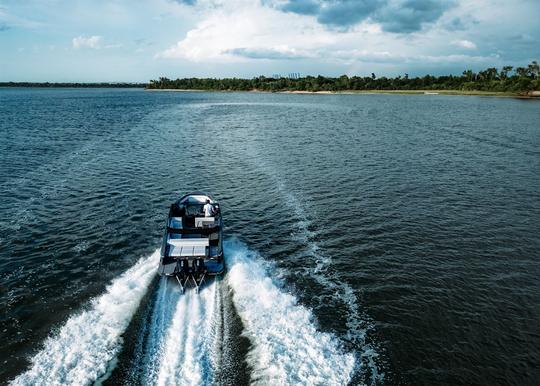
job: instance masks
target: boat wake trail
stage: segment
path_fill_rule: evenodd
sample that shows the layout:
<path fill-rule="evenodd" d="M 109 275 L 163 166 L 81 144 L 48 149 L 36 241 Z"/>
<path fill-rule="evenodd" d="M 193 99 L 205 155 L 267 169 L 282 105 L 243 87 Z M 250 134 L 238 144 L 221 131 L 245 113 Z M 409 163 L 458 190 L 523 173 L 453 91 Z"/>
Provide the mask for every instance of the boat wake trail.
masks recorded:
<path fill-rule="evenodd" d="M 160 279 L 144 314 L 124 381 L 129 384 L 185 385 L 216 384 L 293 384 L 305 385 L 318 384 L 340 385 L 350 383 L 355 367 L 355 355 L 344 352 L 334 335 L 317 331 L 311 311 L 299 304 L 294 296 L 282 289 L 272 273 L 271 268 L 259 255 L 237 240 L 228 240 L 224 245 L 228 272 L 224 280 L 210 280 L 197 294 L 193 289 L 182 293 L 176 281 L 165 278 Z M 58 332 L 46 340 L 42 349 L 31 360 L 31 368 L 12 381 L 12 385 L 98 384 L 109 376 L 116 364 L 123 345 L 122 337 L 136 312 L 155 275 L 159 254 L 158 250 L 150 256 L 143 259 L 111 283 L 104 294 L 94 299 L 84 311 L 70 318 Z"/>
<path fill-rule="evenodd" d="M 276 168 L 271 167 L 262 160 L 260 156 L 262 152 L 253 148 L 247 150 L 247 155 L 257 167 L 259 171 L 267 175 L 284 198 L 286 204 L 294 214 L 296 226 L 292 234 L 293 238 L 306 247 L 306 254 L 302 257 L 314 265 L 309 268 L 306 263 L 305 268 L 298 271 L 302 275 L 317 282 L 325 293 L 317 299 L 312 299 L 323 307 L 327 306 L 330 301 L 332 305 L 342 304 L 346 307 L 345 324 L 348 330 L 343 337 L 345 342 L 357 352 L 355 370 L 353 376 L 352 383 L 358 383 L 376 385 L 384 382 L 384 372 L 380 372 L 379 353 L 373 344 L 368 343 L 367 338 L 368 332 L 373 329 L 368 317 L 363 313 L 354 290 L 348 283 L 337 276 L 332 270 L 333 258 L 322 251 L 316 239 L 317 234 L 312 230 L 313 222 L 307 214 L 306 205 L 299 200 L 292 190 L 287 187 L 285 181 L 277 172 Z M 310 200 L 303 193 L 304 200 Z M 280 276 L 285 276 L 288 274 L 283 272 Z"/>
<path fill-rule="evenodd" d="M 309 310 L 298 304 L 296 298 L 282 290 L 271 278 L 265 265 L 261 258 L 243 244 L 234 240 L 225 242 L 225 250 L 228 267 L 228 283 L 232 291 L 233 302 L 241 319 L 252 346 L 247 358 L 249 364 L 252 369 L 251 382 L 257 384 L 322 384 L 337 385 L 347 384 L 351 379 L 355 366 L 355 359 L 352 354 L 344 353 L 333 335 L 317 331 L 313 321 L 313 316 Z"/>
<path fill-rule="evenodd" d="M 370 324 L 367 317 L 363 315 L 352 287 L 344 281 L 337 278 L 329 272 L 332 262 L 332 258 L 321 251 L 315 239 L 315 234 L 309 229 L 311 222 L 306 215 L 306 210 L 293 193 L 286 191 L 284 184 L 280 180 L 277 185 L 279 190 L 285 192 L 286 202 L 294 211 L 298 219 L 297 228 L 295 235 L 297 239 L 309 248 L 309 253 L 314 260 L 315 264 L 314 270 L 300 271 L 315 280 L 330 293 L 327 298 L 333 298 L 336 303 L 343 302 L 347 308 L 346 320 L 347 332 L 345 336 L 346 341 L 359 348 L 361 353 L 357 358 L 357 371 L 352 382 L 368 383 L 372 385 L 381 384 L 384 380 L 384 373 L 380 371 L 378 362 L 379 354 L 372 344 L 366 342 L 366 336 L 368 331 L 373 328 Z"/>
<path fill-rule="evenodd" d="M 228 240 L 224 244 L 228 272 L 224 280 L 215 280 L 206 284 L 199 293 L 189 289 L 183 294 L 175 281 L 164 278 L 160 280 L 154 299 L 139 333 L 137 355 L 133 358 L 134 365 L 126 379 L 126 384 L 187 385 L 214 384 L 296 384 L 300 385 L 323 384 L 335 385 L 347 384 L 351 379 L 355 364 L 354 356 L 343 351 L 333 335 L 317 331 L 311 312 L 297 303 L 296 298 L 283 290 L 272 278 L 270 267 L 254 252 L 237 240 Z M 237 329 L 236 322 L 240 323 L 241 331 Z M 242 353 L 241 345 L 247 348 Z"/>
<path fill-rule="evenodd" d="M 90 384 L 109 371 L 122 346 L 122 335 L 128 326 L 131 320 L 156 273 L 159 256 L 159 251 L 155 251 L 151 256 L 139 260 L 137 264 L 120 276 L 112 281 L 104 294 L 92 300 L 88 308 L 67 320 L 57 333 L 47 339 L 44 343 L 43 347 L 31 360 L 30 369 L 20 375 L 11 382 L 12 385 L 48 385 L 71 384 Z"/>
<path fill-rule="evenodd" d="M 162 278 L 159 283 L 152 308 L 143 325 L 138 338 L 138 353 L 135 357 L 133 366 L 125 384 L 190 385 L 210 384 L 214 382 L 221 355 L 222 327 L 221 286 L 219 280 L 214 280 L 204 286 L 199 293 L 189 288 L 183 294 L 177 282 L 171 279 Z"/>

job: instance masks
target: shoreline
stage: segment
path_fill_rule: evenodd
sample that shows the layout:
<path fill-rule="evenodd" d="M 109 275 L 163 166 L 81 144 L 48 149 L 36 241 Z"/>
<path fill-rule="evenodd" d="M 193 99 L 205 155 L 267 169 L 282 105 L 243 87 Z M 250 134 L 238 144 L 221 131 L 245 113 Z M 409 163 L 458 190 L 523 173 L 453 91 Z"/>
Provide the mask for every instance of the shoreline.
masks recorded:
<path fill-rule="evenodd" d="M 318 91 L 298 90 L 290 90 L 270 91 L 257 89 L 247 90 L 229 90 L 191 89 L 178 89 L 164 88 L 164 89 L 140 87 L 134 86 L 130 87 L 106 86 L 87 86 L 67 85 L 65 86 L 0 86 L 0 89 L 29 88 L 38 89 L 135 89 L 139 89 L 150 92 L 187 92 L 200 93 L 205 92 L 228 93 L 259 93 L 321 95 L 373 95 L 377 94 L 398 95 L 423 95 L 432 96 L 436 95 L 455 96 L 473 96 L 496 97 L 536 100 L 540 100 L 540 91 L 536 90 L 525 92 L 508 92 L 486 91 L 472 90 L 474 91 L 454 90 L 428 90 L 424 89 L 410 90 L 346 90 L 332 91 L 322 90 Z"/>
<path fill-rule="evenodd" d="M 410 95 L 426 95 L 431 96 L 435 95 L 456 96 L 478 96 L 501 97 L 540 100 L 540 91 L 534 91 L 524 94 L 504 92 L 482 91 L 445 90 L 353 90 L 331 91 L 311 91 L 303 90 L 281 91 L 249 90 L 245 91 L 241 90 L 215 90 L 193 89 L 149 89 L 147 88 L 143 91 L 156 92 L 212 92 L 233 93 L 237 92 L 254 93 L 296 94 L 315 95 L 355 95 L 362 94 L 366 95 L 383 94 Z"/>

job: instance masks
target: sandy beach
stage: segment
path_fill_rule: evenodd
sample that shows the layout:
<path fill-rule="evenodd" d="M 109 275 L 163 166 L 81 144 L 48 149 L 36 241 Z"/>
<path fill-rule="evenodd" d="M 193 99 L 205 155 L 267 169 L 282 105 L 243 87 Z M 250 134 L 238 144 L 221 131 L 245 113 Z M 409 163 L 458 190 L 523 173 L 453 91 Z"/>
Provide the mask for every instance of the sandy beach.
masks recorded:
<path fill-rule="evenodd" d="M 531 91 L 526 94 L 503 92 L 479 91 L 447 90 L 354 90 L 332 91 L 323 90 L 319 91 L 296 90 L 292 91 L 269 91 L 253 89 L 248 91 L 230 90 L 214 90 L 192 89 L 147 89 L 144 91 L 157 92 L 219 92 L 232 93 L 241 92 L 264 93 L 299 94 L 324 95 L 329 95 L 338 94 L 345 95 L 368 94 L 386 94 L 409 95 L 420 95 L 433 96 L 437 95 L 456 96 L 478 96 L 501 97 L 506 97 L 526 99 L 540 99 L 540 91 Z"/>

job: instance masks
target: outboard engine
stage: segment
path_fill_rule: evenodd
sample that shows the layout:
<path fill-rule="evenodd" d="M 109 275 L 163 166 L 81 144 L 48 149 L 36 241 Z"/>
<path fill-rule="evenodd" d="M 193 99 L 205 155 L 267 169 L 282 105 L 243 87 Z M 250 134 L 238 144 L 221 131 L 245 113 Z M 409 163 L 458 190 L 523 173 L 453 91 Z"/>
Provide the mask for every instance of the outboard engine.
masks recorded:
<path fill-rule="evenodd" d="M 183 293 L 185 288 L 185 287 L 191 275 L 189 265 L 189 261 L 187 260 L 178 260 L 177 263 L 177 270 L 175 276 L 181 287 L 182 291 Z"/>
<path fill-rule="evenodd" d="M 202 259 L 197 259 L 193 260 L 192 275 L 196 290 L 197 293 L 198 291 L 200 286 L 204 281 L 204 279 L 206 272 L 204 261 L 204 259 L 200 258 Z"/>
<path fill-rule="evenodd" d="M 190 279 L 193 283 L 197 293 L 202 283 L 203 284 L 206 273 L 206 270 L 203 257 L 198 259 L 188 260 L 189 259 L 178 260 L 177 265 L 177 270 L 175 276 L 180 285 L 183 292 Z"/>

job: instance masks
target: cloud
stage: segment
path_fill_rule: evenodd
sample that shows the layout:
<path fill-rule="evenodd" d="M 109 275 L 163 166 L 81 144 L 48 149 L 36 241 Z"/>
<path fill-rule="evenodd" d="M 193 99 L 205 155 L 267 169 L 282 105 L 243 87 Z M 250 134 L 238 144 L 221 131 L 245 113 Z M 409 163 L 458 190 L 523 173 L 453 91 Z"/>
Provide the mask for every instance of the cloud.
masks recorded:
<path fill-rule="evenodd" d="M 386 51 L 354 50 L 346 50 L 344 51 L 337 51 L 332 53 L 334 57 L 346 60 L 357 61 L 367 63 L 402 64 L 430 64 L 453 63 L 489 63 L 493 60 L 493 56 L 485 56 L 457 55 L 453 54 L 449 55 L 435 55 L 413 54 L 407 54 L 393 53 Z"/>
<path fill-rule="evenodd" d="M 335 0 L 331 1 L 315 0 L 289 0 L 280 7 L 283 11 L 304 15 L 311 15 L 316 16 L 318 22 L 328 26 L 346 28 L 356 24 L 364 20 L 380 7 L 385 4 L 387 0 Z"/>
<path fill-rule="evenodd" d="M 0 21 L 0 32 L 6 31 L 10 29 L 12 28 L 7 24 L 5 23 L 1 23 Z"/>
<path fill-rule="evenodd" d="M 315 0 L 290 0 L 282 6 L 283 11 L 289 12 L 306 15 L 313 15 L 317 14 L 320 9 L 320 3 Z"/>
<path fill-rule="evenodd" d="M 445 28 L 450 31 L 461 31 L 466 29 L 465 23 L 463 22 L 462 18 L 458 17 L 455 17 L 449 21 L 445 23 Z"/>
<path fill-rule="evenodd" d="M 99 49 L 102 38 L 103 37 L 95 35 L 89 37 L 79 36 L 72 39 L 72 44 L 73 48 L 77 49 L 84 48 Z"/>
<path fill-rule="evenodd" d="M 246 58 L 255 59 L 268 59 L 272 60 L 281 59 L 288 59 L 286 60 L 296 59 L 307 58 L 311 56 L 310 54 L 298 52 L 296 49 L 287 48 L 289 47 L 269 48 L 263 48 L 257 47 L 247 48 L 243 47 L 241 48 L 235 48 L 227 50 L 224 53 Z"/>
<path fill-rule="evenodd" d="M 317 18 L 320 23 L 340 27 L 347 27 L 358 23 L 364 20 L 383 5 L 385 2 L 381 0 L 341 0 L 322 6 Z"/>
<path fill-rule="evenodd" d="M 157 54 L 156 58 L 168 58 L 187 59 L 194 62 L 242 62 L 261 59 L 269 60 L 314 59 L 337 62 L 350 62 L 351 58 L 341 57 L 333 53 L 350 50 L 380 52 L 383 46 L 385 52 L 398 52 L 409 55 L 418 55 L 417 50 L 424 49 L 425 44 L 410 42 L 405 48 L 399 36 L 388 31 L 415 31 L 421 29 L 424 23 L 435 21 L 455 0 L 374 0 L 337 0 L 325 2 L 318 0 L 289 0 L 277 3 L 270 0 L 259 2 L 244 0 L 199 0 L 197 4 L 202 20 L 175 45 Z M 378 62 L 385 61 L 386 55 L 378 55 L 374 60 Z"/>
<path fill-rule="evenodd" d="M 288 59 L 304 57 L 311 57 L 310 52 L 336 40 L 335 33 L 328 31 L 313 18 L 291 13 L 284 13 L 278 9 L 242 0 L 233 0 L 220 7 L 209 8 L 204 18 L 175 45 L 157 54 L 157 58 L 181 58 L 196 62 L 208 61 L 235 62 L 244 61 L 248 59 Z"/>
<path fill-rule="evenodd" d="M 450 50 L 440 50 L 442 41 L 444 47 L 448 47 L 446 31 L 430 31 L 431 36 L 427 42 L 422 38 L 409 40 L 408 45 L 403 45 L 403 39 L 398 35 L 381 30 L 380 25 L 366 22 L 348 30 L 338 30 L 321 25 L 313 15 L 302 15 L 291 12 L 283 13 L 280 8 L 259 6 L 238 7 L 238 3 L 230 4 L 231 10 L 225 6 L 208 9 L 203 20 L 175 45 L 158 54 L 157 58 L 169 58 L 186 59 L 192 62 L 217 63 L 244 63 L 263 60 L 278 64 L 287 61 L 295 60 L 295 67 L 306 62 L 316 63 L 322 68 L 330 65 L 352 67 L 363 62 L 373 69 L 379 66 L 427 65 L 469 63 L 489 63 L 495 58 L 489 54 L 472 56 L 457 55 Z M 456 41 L 451 44 L 464 48 L 472 49 L 475 44 L 467 40 Z"/>
<path fill-rule="evenodd" d="M 324 25 L 341 28 L 348 28 L 367 20 L 380 23 L 385 31 L 397 33 L 409 33 L 419 31 L 427 24 L 437 21 L 443 13 L 457 4 L 457 0 L 335 0 L 331 1 L 315 0 L 289 0 L 280 7 L 283 11 L 316 16 L 318 22 Z"/>
<path fill-rule="evenodd" d="M 471 41 L 467 40 L 455 40 L 451 42 L 452 45 L 467 49 L 475 49 L 477 48 L 476 44 Z"/>
<path fill-rule="evenodd" d="M 517 0 L 513 2 L 501 0 L 188 0 L 145 0 L 138 2 L 123 0 L 90 2 L 86 0 L 72 2 L 54 1 L 50 4 L 39 0 L 30 0 L 23 2 L 9 2 L 9 8 L 0 6 L 0 25 L 12 28 L 0 35 L 8 37 L 2 41 L 4 52 L 16 52 L 18 47 L 27 47 L 19 56 L 20 65 L 50 58 L 51 66 L 38 66 L 33 72 L 56 73 L 63 78 L 65 66 L 75 60 L 81 60 L 82 76 L 103 77 L 97 66 L 107 60 L 114 64 L 110 77 L 124 78 L 129 75 L 139 79 L 160 74 L 171 76 L 252 76 L 263 74 L 296 72 L 327 75 L 375 73 L 379 75 L 441 73 L 461 73 L 465 68 L 478 69 L 506 64 L 520 66 L 540 57 L 540 25 L 536 20 L 540 10 L 540 0 Z M 4 57 L 0 66 L 5 77 L 24 73 L 15 62 Z M 85 52 L 101 53 L 102 55 L 81 55 Z M 50 44 L 57 47 L 54 52 L 47 49 Z M 104 55 L 114 50 L 115 55 Z M 73 50 L 82 54 L 73 56 Z"/>
<path fill-rule="evenodd" d="M 408 33 L 420 31 L 425 25 L 436 21 L 449 9 L 456 5 L 456 1 L 452 0 L 390 0 L 385 6 L 380 8 L 373 17 L 374 21 L 381 23 L 383 30 L 395 33 Z"/>
<path fill-rule="evenodd" d="M 244 0 L 230 0 L 221 3 L 217 0 L 199 0 L 197 4 L 201 20 L 176 44 L 158 53 L 155 58 L 186 59 L 191 62 L 218 63 L 245 63 L 259 61 L 278 63 L 295 60 L 295 67 L 307 62 L 316 63 L 322 68 L 330 66 L 355 66 L 355 62 L 397 66 L 420 63 L 480 63 L 492 61 L 495 52 L 478 52 L 477 56 L 458 55 L 449 46 L 448 31 L 444 26 L 448 21 L 460 16 L 455 9 L 431 29 L 423 29 L 424 23 L 432 23 L 454 4 L 454 0 L 390 0 L 371 2 L 368 6 L 365 2 L 335 1 L 324 4 L 311 0 L 289 0 L 285 3 L 271 3 L 267 0 L 261 3 Z M 337 25 L 345 25 L 365 16 L 375 3 L 383 6 L 377 10 L 373 11 L 367 19 L 349 28 L 328 28 L 330 20 Z M 454 40 L 449 44 L 468 50 L 476 49 L 476 45 L 463 33 L 459 40 Z M 411 37 L 404 46 L 402 36 L 393 32 L 398 31 L 421 31 Z M 345 8 L 357 15 L 346 17 Z M 395 16 L 390 24 L 390 15 Z"/>

